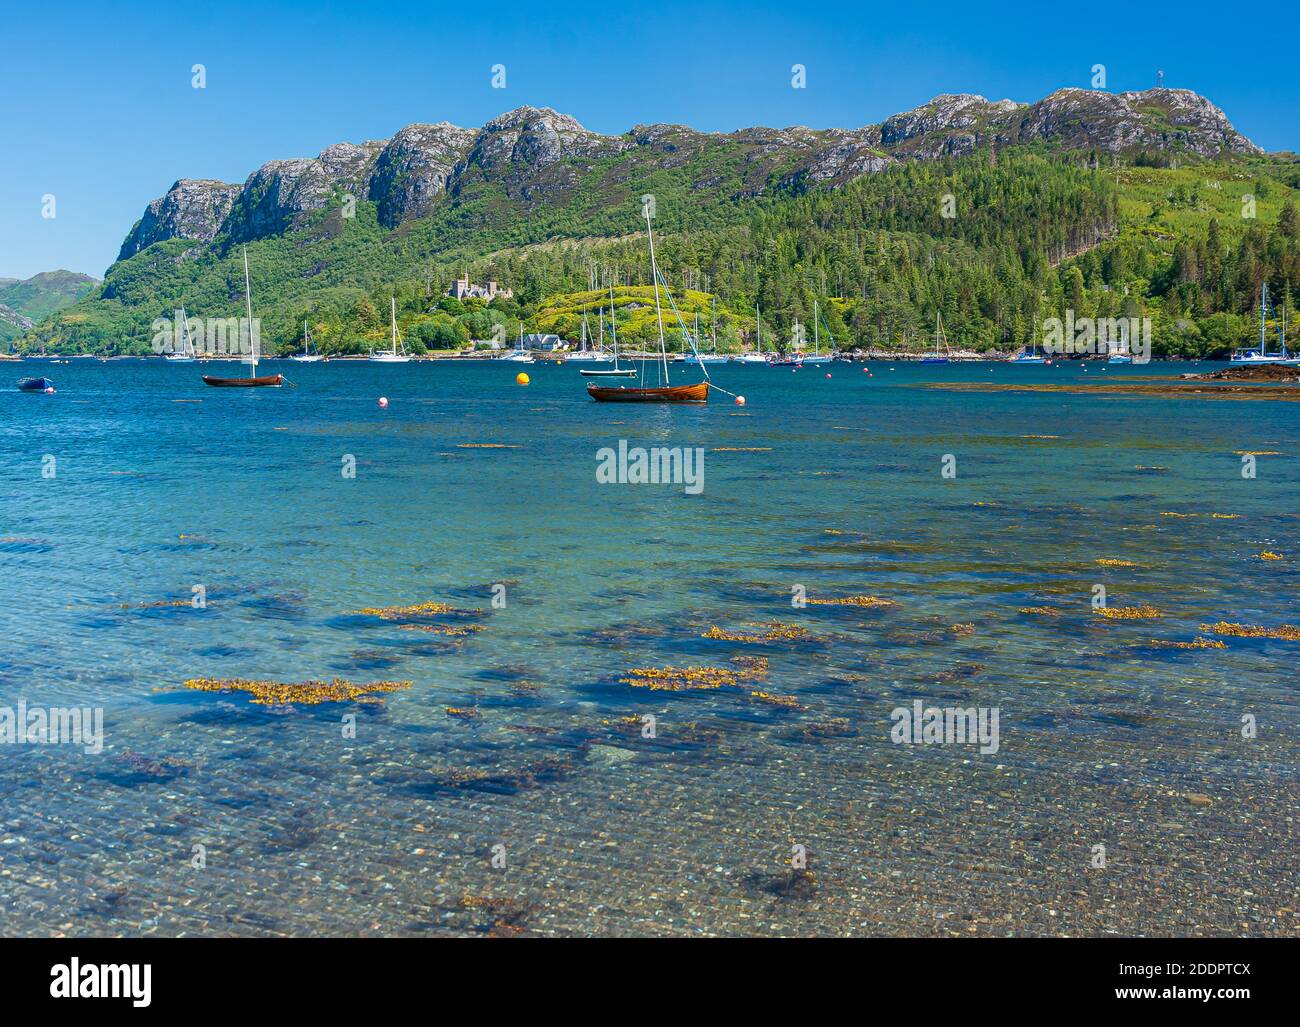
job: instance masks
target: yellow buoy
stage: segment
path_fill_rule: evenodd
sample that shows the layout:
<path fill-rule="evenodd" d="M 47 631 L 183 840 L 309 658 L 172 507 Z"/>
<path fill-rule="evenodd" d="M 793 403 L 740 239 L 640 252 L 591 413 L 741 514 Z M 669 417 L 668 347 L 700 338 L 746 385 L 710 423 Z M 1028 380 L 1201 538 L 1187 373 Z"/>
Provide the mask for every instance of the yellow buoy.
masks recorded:
<path fill-rule="evenodd" d="M 528 385 L 530 382 L 530 378 L 528 374 L 521 371 L 516 377 L 516 382 L 520 385 Z"/>

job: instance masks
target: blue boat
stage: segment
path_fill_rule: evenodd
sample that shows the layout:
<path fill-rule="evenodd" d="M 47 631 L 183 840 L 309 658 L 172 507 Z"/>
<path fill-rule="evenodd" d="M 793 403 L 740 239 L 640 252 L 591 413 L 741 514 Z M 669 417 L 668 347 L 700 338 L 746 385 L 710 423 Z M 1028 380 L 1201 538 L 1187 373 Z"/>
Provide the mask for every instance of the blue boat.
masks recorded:
<path fill-rule="evenodd" d="M 53 389 L 53 382 L 50 378 L 43 377 L 25 377 L 18 380 L 17 387 L 20 391 L 33 392 L 44 392 L 48 389 Z"/>
<path fill-rule="evenodd" d="M 923 364 L 946 364 L 950 362 L 950 351 L 942 325 L 941 314 L 936 313 L 935 351 L 933 355 L 922 357 L 919 362 Z M 941 344 L 943 348 L 942 354 L 940 350 Z"/>

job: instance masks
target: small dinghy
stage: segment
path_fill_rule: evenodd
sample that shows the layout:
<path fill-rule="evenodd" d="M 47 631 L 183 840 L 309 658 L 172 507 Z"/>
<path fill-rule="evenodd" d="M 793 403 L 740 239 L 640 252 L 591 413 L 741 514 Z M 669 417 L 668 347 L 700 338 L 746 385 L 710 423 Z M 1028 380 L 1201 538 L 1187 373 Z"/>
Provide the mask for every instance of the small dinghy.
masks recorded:
<path fill-rule="evenodd" d="M 54 386 L 53 382 L 49 377 L 25 377 L 18 380 L 17 387 L 20 391 L 31 392 L 38 392 L 43 393 L 49 391 L 54 391 Z"/>

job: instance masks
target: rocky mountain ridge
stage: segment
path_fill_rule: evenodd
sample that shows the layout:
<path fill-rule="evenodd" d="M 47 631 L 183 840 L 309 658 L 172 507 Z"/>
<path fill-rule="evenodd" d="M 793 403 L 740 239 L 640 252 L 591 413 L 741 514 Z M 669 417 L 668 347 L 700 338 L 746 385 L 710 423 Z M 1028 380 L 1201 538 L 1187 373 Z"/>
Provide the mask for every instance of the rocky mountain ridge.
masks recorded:
<path fill-rule="evenodd" d="M 605 168 L 602 185 L 628 192 L 641 176 L 692 162 L 729 161 L 745 181 L 737 196 L 758 194 L 773 186 L 836 186 L 900 160 L 927 160 L 966 154 L 991 143 L 999 147 L 1043 143 L 1070 150 L 1091 149 L 1119 155 L 1154 150 L 1192 157 L 1248 156 L 1260 153 L 1209 100 L 1189 90 L 1161 89 L 1114 94 L 1066 87 L 1031 105 L 968 94 L 944 94 L 917 108 L 860 129 L 749 128 L 727 134 L 699 132 L 682 125 L 638 125 L 623 135 L 607 136 L 587 130 L 572 117 L 547 108 L 519 107 L 474 130 L 445 123 L 408 125 L 388 140 L 334 144 L 316 157 L 269 161 L 240 184 L 182 178 L 162 197 L 151 202 L 122 245 L 118 260 L 126 259 L 157 242 L 178 238 L 208 244 L 221 235 L 236 243 L 301 229 L 315 214 L 348 196 L 375 202 L 380 223 L 390 230 L 427 215 L 438 205 L 490 187 L 525 209 L 565 199 L 594 165 Z M 691 186 L 707 190 L 723 180 L 706 174 Z"/>

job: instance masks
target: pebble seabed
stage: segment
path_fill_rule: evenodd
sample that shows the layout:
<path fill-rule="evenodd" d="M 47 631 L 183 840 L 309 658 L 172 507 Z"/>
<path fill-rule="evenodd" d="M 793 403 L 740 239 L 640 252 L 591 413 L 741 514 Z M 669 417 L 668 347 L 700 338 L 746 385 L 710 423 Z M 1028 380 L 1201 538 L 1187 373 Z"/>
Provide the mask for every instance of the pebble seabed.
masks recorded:
<path fill-rule="evenodd" d="M 777 429 L 752 418 L 765 397 L 752 381 L 748 421 L 715 409 L 708 489 L 671 502 L 674 517 L 699 518 L 684 544 L 660 520 L 664 493 L 619 494 L 576 489 L 544 542 L 535 523 L 489 530 L 454 578 L 421 547 L 389 565 L 369 537 L 330 580 L 312 561 L 349 544 L 305 531 L 289 514 L 250 543 L 220 507 L 201 517 L 193 504 L 164 528 L 131 511 L 156 503 L 158 481 L 193 479 L 172 467 L 135 483 L 107 478 L 121 454 L 98 456 L 104 497 L 65 515 L 32 499 L 40 485 L 11 478 L 4 502 L 17 528 L 0 542 L 13 647 L 0 665 L 0 707 L 17 699 L 104 704 L 109 730 L 102 755 L 35 743 L 0 747 L 0 921 L 5 935 L 492 935 L 496 936 L 709 935 L 1293 935 L 1300 933 L 1297 816 L 1300 711 L 1292 672 L 1299 642 L 1281 632 L 1297 582 L 1293 462 L 1300 440 L 1280 413 L 1245 426 L 1221 403 L 1179 412 L 1213 422 L 1160 435 L 1095 437 L 1099 417 L 1140 418 L 1167 402 L 1053 395 L 960 424 L 962 475 L 951 488 L 937 473 L 954 396 L 900 387 L 874 397 L 922 420 L 906 433 L 872 407 L 873 437 L 845 438 L 853 410 L 833 406 L 815 423 Z M 581 383 L 548 398 L 545 379 L 530 396 L 559 439 L 418 407 L 360 467 L 376 467 L 419 442 L 422 478 L 393 469 L 386 489 L 444 487 L 497 493 L 537 460 L 590 476 L 594 440 L 643 437 L 634 426 L 554 426 Z M 999 708 L 1000 747 L 893 744 L 890 711 L 920 698 L 928 705 Z M 266 461 L 284 477 L 265 501 L 307 494 L 293 471 L 324 437 L 323 464 L 349 427 L 304 424 Z M 352 540 L 392 523 L 396 504 L 375 491 L 351 515 Z M 231 571 L 210 577 L 210 620 L 196 627 L 187 584 L 216 559 Z M 1267 452 L 1273 480 L 1251 493 L 1236 475 L 1237 451 Z M 591 558 L 571 516 L 584 507 L 609 528 L 607 546 Z M 113 502 L 126 522 L 80 538 L 96 504 Z M 1131 616 L 1098 617 L 1089 596 L 1099 581 Z M 511 523 L 548 504 L 533 490 L 491 524 Z M 592 558 L 580 605 L 552 598 Z M 740 528 L 726 551 L 703 541 L 729 524 Z M 1258 634 L 1214 634 L 1223 623 L 1261 626 Z M 369 425 L 370 405 L 330 416 Z M 494 609 L 492 583 L 506 583 L 511 605 Z M 791 607 L 792 581 L 817 602 Z M 415 405 L 393 389 L 395 418 Z M 520 449 L 461 448 L 485 440 Z M 201 445 L 190 463 L 218 459 Z"/>

